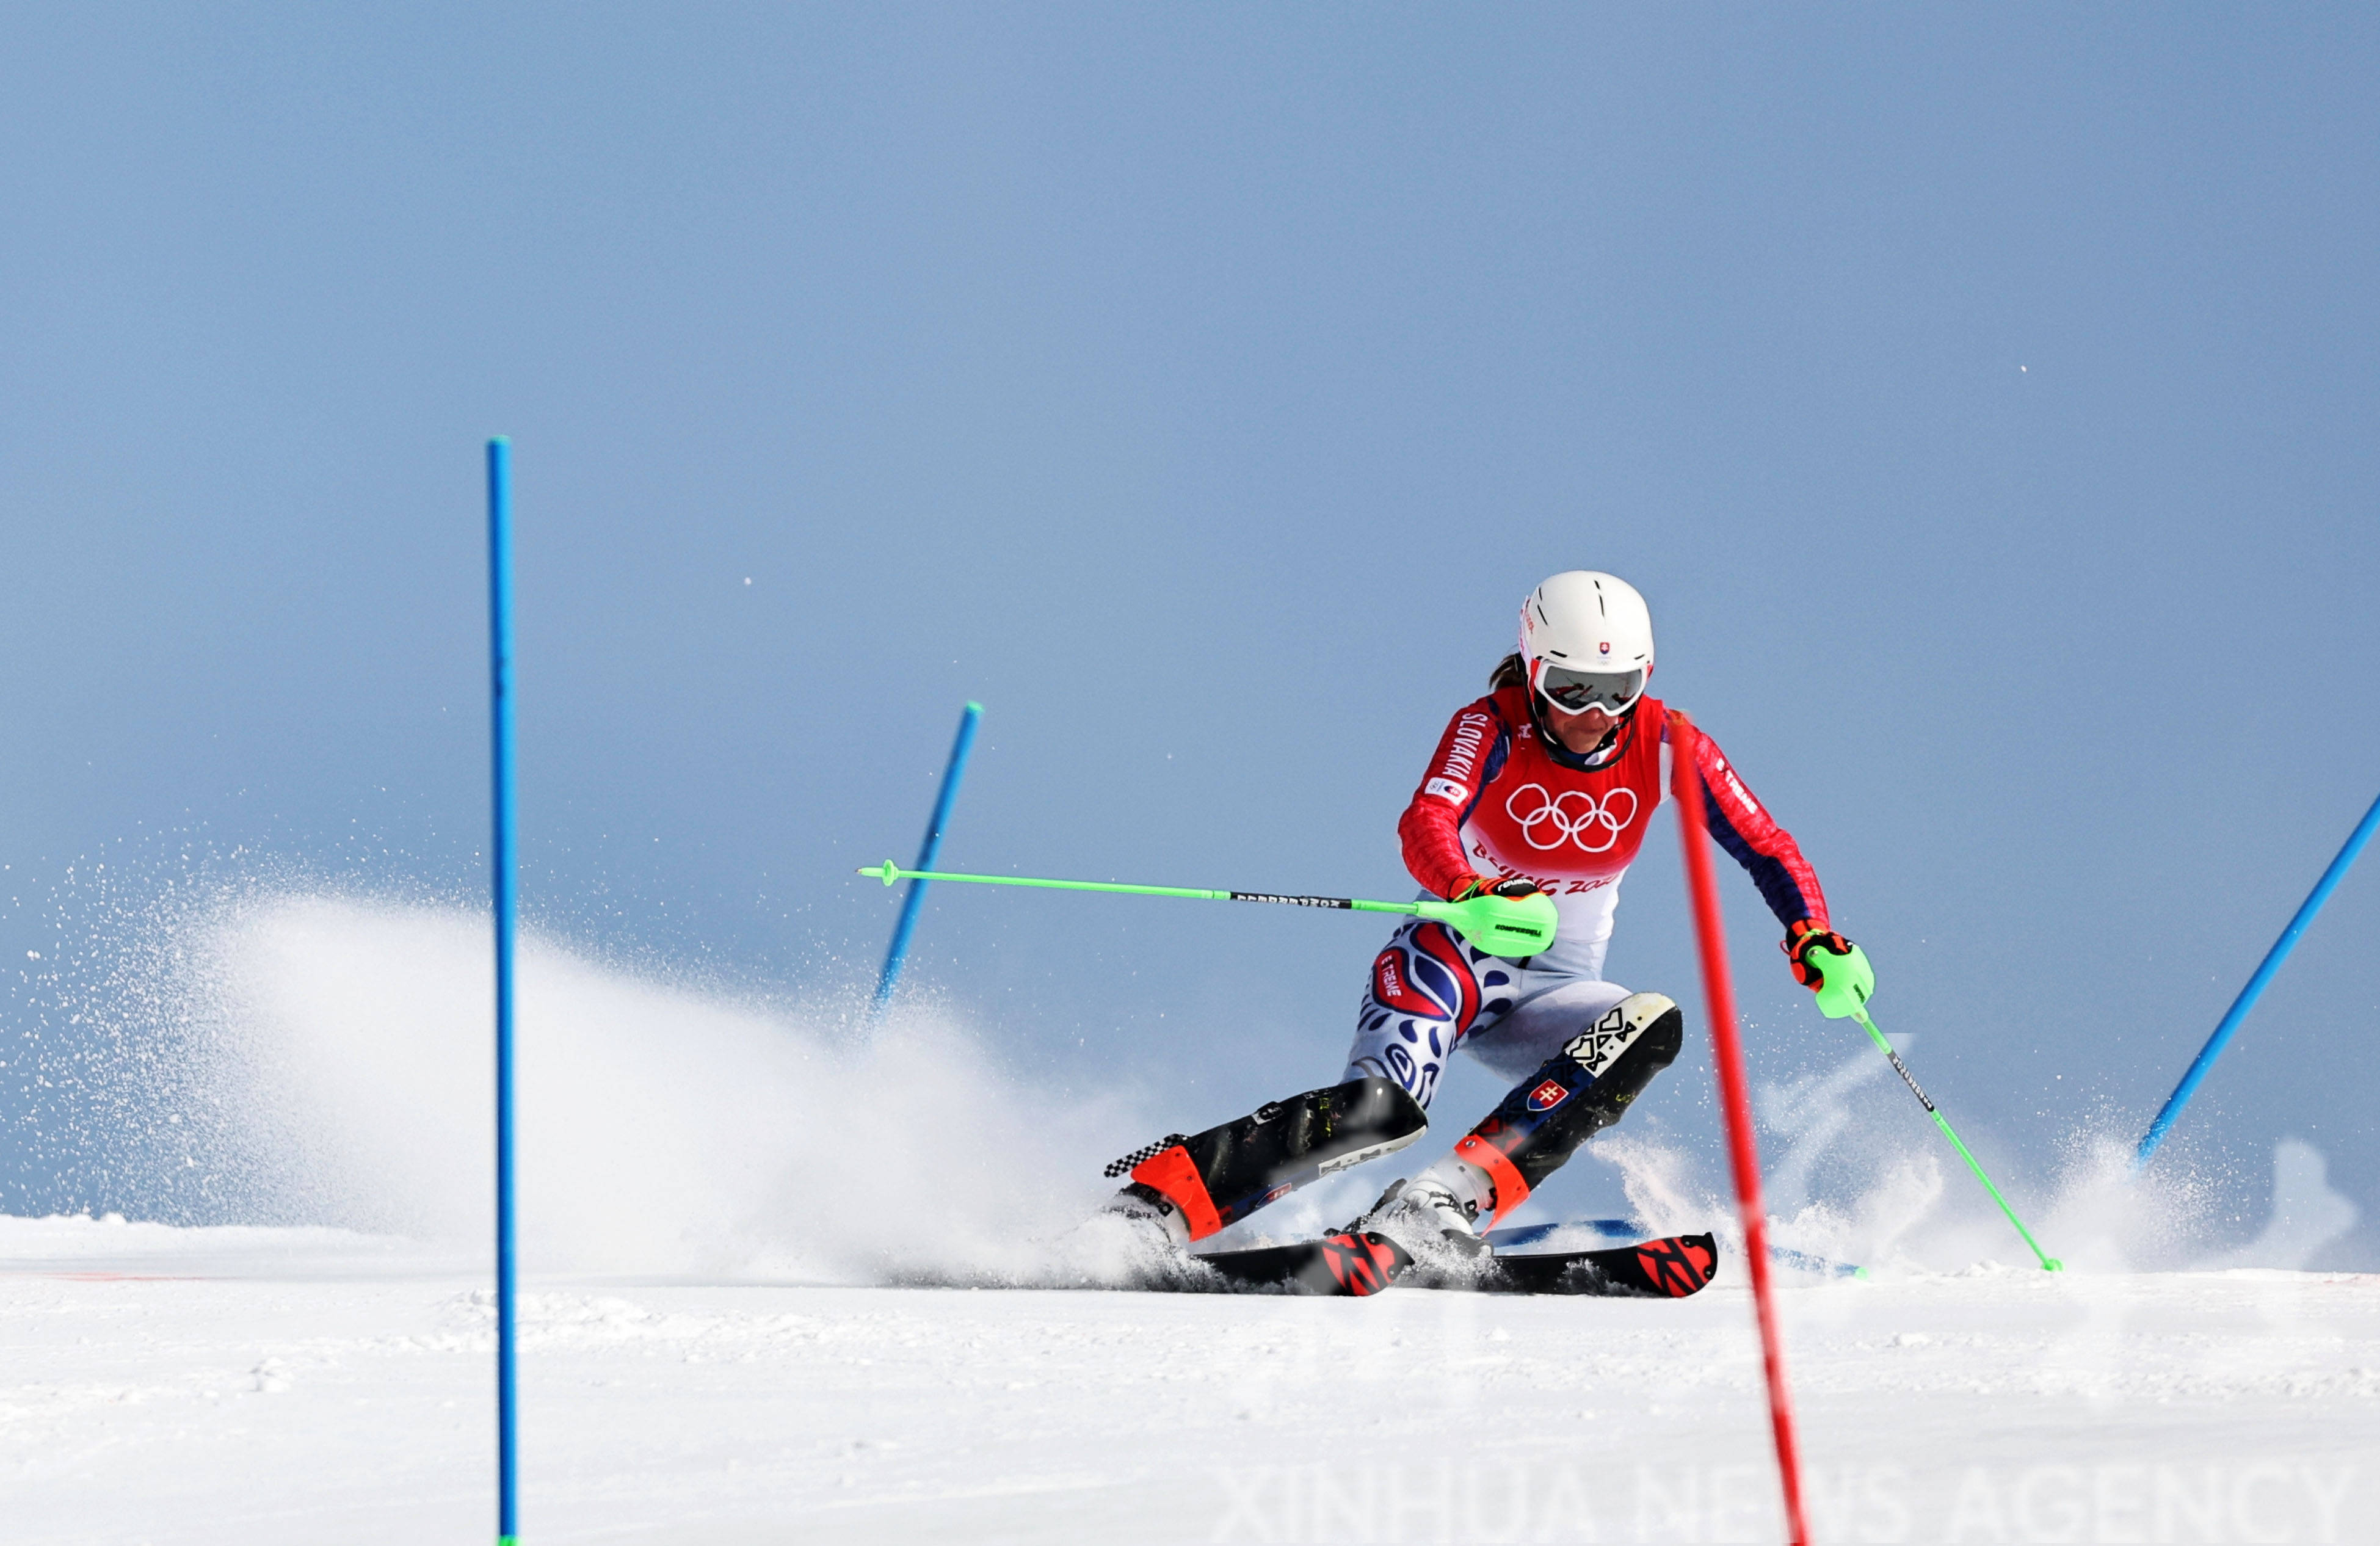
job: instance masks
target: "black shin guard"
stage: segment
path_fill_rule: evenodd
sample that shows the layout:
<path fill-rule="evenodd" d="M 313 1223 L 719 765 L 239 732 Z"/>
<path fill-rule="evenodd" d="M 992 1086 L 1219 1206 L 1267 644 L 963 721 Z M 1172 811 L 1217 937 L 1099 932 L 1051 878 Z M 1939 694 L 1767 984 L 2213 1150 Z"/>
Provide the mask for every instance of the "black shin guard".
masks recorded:
<path fill-rule="evenodd" d="M 1178 1222 L 1190 1240 L 1202 1239 L 1293 1190 L 1325 1175 L 1411 1144 L 1427 1129 L 1427 1115 L 1417 1100 L 1391 1081 L 1369 1077 L 1266 1104 L 1252 1114 L 1191 1137 L 1172 1135 L 1110 1164 L 1107 1175 L 1133 1178 L 1118 1198 L 1155 1211 L 1172 1228 Z"/>
<path fill-rule="evenodd" d="M 1488 1199 L 1475 1199 L 1480 1227 L 1512 1211 L 1592 1136 L 1615 1122 L 1655 1076 L 1671 1064 L 1682 1045 L 1682 1016 L 1673 1002 L 1659 994 L 1639 993 L 1622 1001 L 1513 1090 L 1456 1148 L 1453 1156 L 1479 1172 L 1493 1190 Z"/>

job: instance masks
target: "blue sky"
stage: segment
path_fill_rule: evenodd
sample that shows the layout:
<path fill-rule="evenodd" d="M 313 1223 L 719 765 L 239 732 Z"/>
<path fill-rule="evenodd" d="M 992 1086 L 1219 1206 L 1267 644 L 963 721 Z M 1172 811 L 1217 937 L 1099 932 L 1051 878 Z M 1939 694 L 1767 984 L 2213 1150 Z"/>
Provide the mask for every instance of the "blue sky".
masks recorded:
<path fill-rule="evenodd" d="M 960 702 L 986 702 L 985 739 L 945 858 L 958 866 L 1191 884 L 1402 895 L 1392 823 L 1440 726 L 1506 647 L 1518 597 L 1557 568 L 1615 570 L 1652 602 L 1666 698 L 1694 711 L 1803 843 L 1936 1094 L 2004 1165 L 2043 1171 L 2066 1134 L 2143 1121 L 2380 783 L 2372 607 L 2378 19 L 2354 7 L 2244 9 L 548 6 L 21 8 L 0 24 L 0 519 L 7 535 L 0 849 L 14 899 L 0 947 L 40 948 L 69 865 L 111 857 L 153 888 L 199 846 L 213 863 L 456 891 L 472 883 L 484 804 L 480 442 L 508 432 L 518 456 L 525 893 L 537 915 L 594 946 L 827 1002 L 871 972 L 892 907 L 852 865 L 912 852 Z M 944 892 L 929 909 L 913 971 L 1024 1066 L 1065 1088 L 1146 1084 L 1196 1125 L 1336 1075 L 1374 926 L 1185 904 Z M 2310 1138 L 2370 1216 L 2380 1213 L 2378 879 L 2351 879 L 2208 1089 L 2174 1153 L 2253 1191 L 2276 1138 Z M 1727 891 L 1759 1078 L 1848 1054 L 1791 985 L 1749 886 Z M 1668 834 L 1629 883 L 1611 973 L 1697 1002 Z M 1679 1124 L 1702 1121 L 1705 1071 L 1682 1063 L 1657 1097 Z"/>

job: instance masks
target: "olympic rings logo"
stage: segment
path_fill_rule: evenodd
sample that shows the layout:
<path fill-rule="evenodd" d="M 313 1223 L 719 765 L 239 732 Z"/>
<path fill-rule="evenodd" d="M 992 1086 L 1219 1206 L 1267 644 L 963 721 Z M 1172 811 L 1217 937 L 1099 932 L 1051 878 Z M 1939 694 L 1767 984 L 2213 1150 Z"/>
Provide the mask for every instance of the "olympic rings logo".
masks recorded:
<path fill-rule="evenodd" d="M 1600 800 L 1589 794 L 1574 791 L 1553 797 L 1544 786 L 1532 782 L 1512 792 L 1506 803 L 1506 813 L 1519 824 L 1524 839 L 1535 849 L 1548 850 L 1560 847 L 1566 840 L 1585 853 L 1598 854 L 1611 849 L 1639 810 L 1635 792 L 1624 786 L 1609 790 Z M 1524 806 L 1530 796 L 1535 797 L 1535 807 Z"/>

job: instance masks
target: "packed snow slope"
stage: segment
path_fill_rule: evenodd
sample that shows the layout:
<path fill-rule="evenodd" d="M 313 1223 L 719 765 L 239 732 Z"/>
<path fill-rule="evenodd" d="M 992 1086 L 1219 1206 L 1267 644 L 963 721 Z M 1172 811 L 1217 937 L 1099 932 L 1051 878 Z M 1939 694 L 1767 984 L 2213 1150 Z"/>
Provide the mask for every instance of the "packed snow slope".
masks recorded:
<path fill-rule="evenodd" d="M 1463 1541 L 1775 1540 L 1774 1489 L 1755 1341 L 1737 1256 L 1711 1290 L 1682 1303 L 1499 1298 L 1399 1289 L 1366 1302 L 1117 1292 L 1126 1256 L 1084 1216 L 1107 1188 L 1099 1163 L 1183 1119 L 1023 1079 L 965 1028 L 926 1013 L 881 1028 L 612 967 L 543 940 L 522 961 L 524 1466 L 528 1540 Z M 41 1044 L 38 1128 L 65 1166 L 135 1214 L 0 1218 L 0 1531 L 9 1542 L 422 1541 L 492 1534 L 485 932 L 468 912 L 346 896 L 255 891 L 167 914 L 58 995 L 59 1040 Z M 2214 1241 L 2188 1176 L 2126 1177 L 2119 1150 L 2075 1137 L 2010 1186 L 2069 1272 L 2043 1274 L 1868 1056 L 1762 1092 L 1778 1238 L 1802 1251 L 1869 1267 L 1866 1280 L 1789 1273 L 1785 1316 L 1822 1540 L 2380 1540 L 2380 1277 L 2293 1272 L 2353 1221 L 2310 1147 L 2283 1145 L 2267 1229 L 2245 1248 Z M 1578 1163 L 1615 1165 L 1647 1231 L 1732 1227 L 1728 1207 L 1690 1154 L 1624 1124 Z M 1282 1237 L 1349 1217 L 1392 1174 L 1377 1163 L 1277 1205 L 1253 1223 Z"/>
<path fill-rule="evenodd" d="M 525 1539 L 611 1543 L 836 1541 L 1751 1541 L 1778 1540 L 1759 1364 L 1738 1262 L 1716 1286 L 1687 1302 L 1523 1299 L 1395 1290 L 1369 1301 L 537 1278 L 523 1302 Z M 1790 1285 L 1785 1302 L 1819 1539 L 1830 1541 L 2363 1541 L 2380 1539 L 2380 1277 L 2261 1271 L 2098 1275 L 1986 1267 Z M 333 1230 L 183 1229 L 55 1219 L 0 1221 L 0 1485 L 11 1542 L 211 1543 L 470 1541 L 492 1534 L 492 1308 L 483 1277 L 443 1253 Z"/>

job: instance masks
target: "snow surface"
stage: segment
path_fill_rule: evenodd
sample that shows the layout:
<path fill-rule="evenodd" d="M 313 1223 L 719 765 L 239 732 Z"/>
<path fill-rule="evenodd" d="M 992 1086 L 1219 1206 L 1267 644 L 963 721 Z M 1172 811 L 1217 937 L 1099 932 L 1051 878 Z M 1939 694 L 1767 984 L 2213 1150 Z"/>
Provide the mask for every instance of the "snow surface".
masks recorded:
<path fill-rule="evenodd" d="M 1508 1298 L 1398 1290 L 1368 1301 L 1148 1295 L 1053 1284 L 1112 1282 L 1123 1256 L 1084 1216 L 1107 1188 L 1100 1163 L 1198 1115 L 1017 1077 L 988 1035 L 925 1012 L 880 1028 L 638 973 L 532 938 L 520 964 L 525 1539 L 532 1542 L 1774 1540 L 1766 1406 L 1741 1260 L 1682 1303 Z M 58 988 L 59 1021 L 100 1027 L 100 1041 L 42 1043 L 36 1127 L 67 1175 L 146 1218 L 0 1218 L 0 1542 L 484 1541 L 493 1534 L 485 924 L 464 910 L 261 889 L 159 916 Z M 2025 1142 L 2002 1182 L 2070 1272 L 2044 1273 L 1866 1054 L 1760 1092 L 1778 1242 L 1872 1270 L 1867 1281 L 1789 1274 L 1784 1306 L 1819 1540 L 2380 1541 L 2380 1276 L 2297 1272 L 2354 1220 L 2309 1145 L 2282 1144 L 2266 1228 L 2245 1245 L 2207 1228 L 2209 1190 L 2170 1168 L 2135 1180 L 2107 1141 Z M 1634 1120 L 1593 1145 L 1652 1233 L 1710 1228 L 1731 1239 L 1730 1208 L 1692 1154 Z M 1376 1163 L 1286 1199 L 1232 1233 L 1290 1236 L 1350 1217 L 1389 1176 Z"/>
<path fill-rule="evenodd" d="M 525 1524 L 533 1541 L 1774 1540 L 1760 1367 L 1738 1262 L 1688 1302 L 1523 1299 L 1398 1290 L 1368 1301 L 549 1277 L 528 1284 L 523 1303 Z M 1990 1266 L 1871 1281 L 1793 1280 L 1785 1302 L 1819 1538 L 1830 1540 L 2370 1540 L 2380 1538 L 2380 1276 L 2257 1271 L 2093 1275 Z M 491 1535 L 492 1296 L 455 1253 L 330 1229 L 180 1229 L 74 1219 L 0 1220 L 0 1482 L 11 1542 L 419 1542 Z"/>

